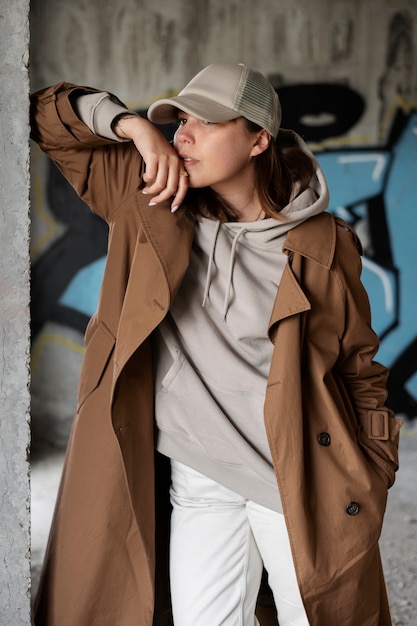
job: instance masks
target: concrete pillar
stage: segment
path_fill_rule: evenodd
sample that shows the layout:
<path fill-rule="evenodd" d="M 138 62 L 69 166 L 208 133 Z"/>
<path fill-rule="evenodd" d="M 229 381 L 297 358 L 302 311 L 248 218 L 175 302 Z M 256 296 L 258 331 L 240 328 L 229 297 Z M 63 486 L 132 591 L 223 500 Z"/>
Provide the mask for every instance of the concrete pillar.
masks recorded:
<path fill-rule="evenodd" d="M 29 180 L 28 99 L 29 86 L 28 73 L 29 25 L 28 19 L 29 0 L 0 0 L 0 255 L 0 625 L 15 626 L 30 624 L 30 485 L 28 451 L 29 443 L 29 270 Z"/>

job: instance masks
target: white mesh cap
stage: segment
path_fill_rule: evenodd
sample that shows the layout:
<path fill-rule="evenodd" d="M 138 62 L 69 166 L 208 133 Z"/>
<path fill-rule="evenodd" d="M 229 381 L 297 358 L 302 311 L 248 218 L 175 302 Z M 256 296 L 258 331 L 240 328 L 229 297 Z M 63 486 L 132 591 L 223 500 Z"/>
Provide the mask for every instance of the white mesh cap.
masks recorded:
<path fill-rule="evenodd" d="M 159 100 L 152 104 L 148 110 L 148 118 L 153 122 L 159 124 L 166 124 L 177 120 L 179 110 L 210 122 L 224 122 L 242 116 L 265 129 L 276 139 L 281 121 L 281 108 L 278 96 L 274 88 L 262 73 L 252 69 L 243 64 L 212 64 L 200 71 L 184 88 L 177 96 Z"/>

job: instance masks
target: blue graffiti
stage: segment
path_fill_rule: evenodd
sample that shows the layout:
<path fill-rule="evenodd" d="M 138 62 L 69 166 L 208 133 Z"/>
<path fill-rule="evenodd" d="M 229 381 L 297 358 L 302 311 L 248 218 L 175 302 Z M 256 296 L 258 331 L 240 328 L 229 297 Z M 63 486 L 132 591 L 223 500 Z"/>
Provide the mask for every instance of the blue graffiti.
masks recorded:
<path fill-rule="evenodd" d="M 59 304 L 71 308 L 84 314 L 90 318 L 96 310 L 98 302 L 100 288 L 102 281 L 105 267 L 106 257 L 102 257 L 86 266 L 76 273 L 59 299 Z"/>
<path fill-rule="evenodd" d="M 389 339 L 390 350 L 385 349 L 387 361 L 391 364 L 394 358 L 398 353 L 406 348 L 410 341 L 417 333 L 417 275 L 415 262 L 416 256 L 417 234 L 417 223 L 416 219 L 417 205 L 417 115 L 413 114 L 410 118 L 400 140 L 393 148 L 391 158 L 392 163 L 385 191 L 385 210 L 387 223 L 390 236 L 393 260 L 400 273 L 401 281 L 401 288 L 398 295 L 398 324 L 391 333 Z"/>
<path fill-rule="evenodd" d="M 363 203 L 369 198 L 382 192 L 386 173 L 389 166 L 390 156 L 389 152 L 356 150 L 348 151 L 344 150 L 337 152 L 329 152 L 316 155 L 326 175 L 330 190 L 330 209 L 342 217 L 347 218 L 346 207 L 355 207 L 363 215 Z"/>

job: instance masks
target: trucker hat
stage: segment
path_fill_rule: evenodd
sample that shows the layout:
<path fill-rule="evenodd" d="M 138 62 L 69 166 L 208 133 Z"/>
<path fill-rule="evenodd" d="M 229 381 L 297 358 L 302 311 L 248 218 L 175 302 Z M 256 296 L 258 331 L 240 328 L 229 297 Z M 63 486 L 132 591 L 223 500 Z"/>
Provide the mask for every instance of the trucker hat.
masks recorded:
<path fill-rule="evenodd" d="M 231 64 L 215 63 L 203 69 L 174 97 L 158 100 L 149 107 L 147 114 L 149 119 L 156 124 L 165 124 L 177 121 L 179 110 L 209 122 L 224 122 L 242 116 L 267 130 L 275 139 L 278 133 L 281 121 L 281 108 L 278 96 L 272 85 L 261 72 L 250 68 L 243 64 Z"/>

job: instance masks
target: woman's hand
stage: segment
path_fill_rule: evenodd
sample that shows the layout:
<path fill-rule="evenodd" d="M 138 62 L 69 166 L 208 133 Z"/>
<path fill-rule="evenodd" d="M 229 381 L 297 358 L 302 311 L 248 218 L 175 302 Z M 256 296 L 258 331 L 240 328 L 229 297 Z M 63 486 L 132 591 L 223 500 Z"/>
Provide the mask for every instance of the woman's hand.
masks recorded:
<path fill-rule="evenodd" d="M 182 161 L 174 149 L 159 130 L 148 121 L 138 116 L 128 114 L 119 118 L 112 129 L 119 137 L 131 139 L 144 160 L 146 168 L 143 178 L 147 185 L 143 188 L 142 192 L 153 196 L 148 205 L 152 206 L 165 201 L 172 197 L 171 209 L 173 213 L 184 200 L 188 187 L 187 175 L 184 169 Z"/>

